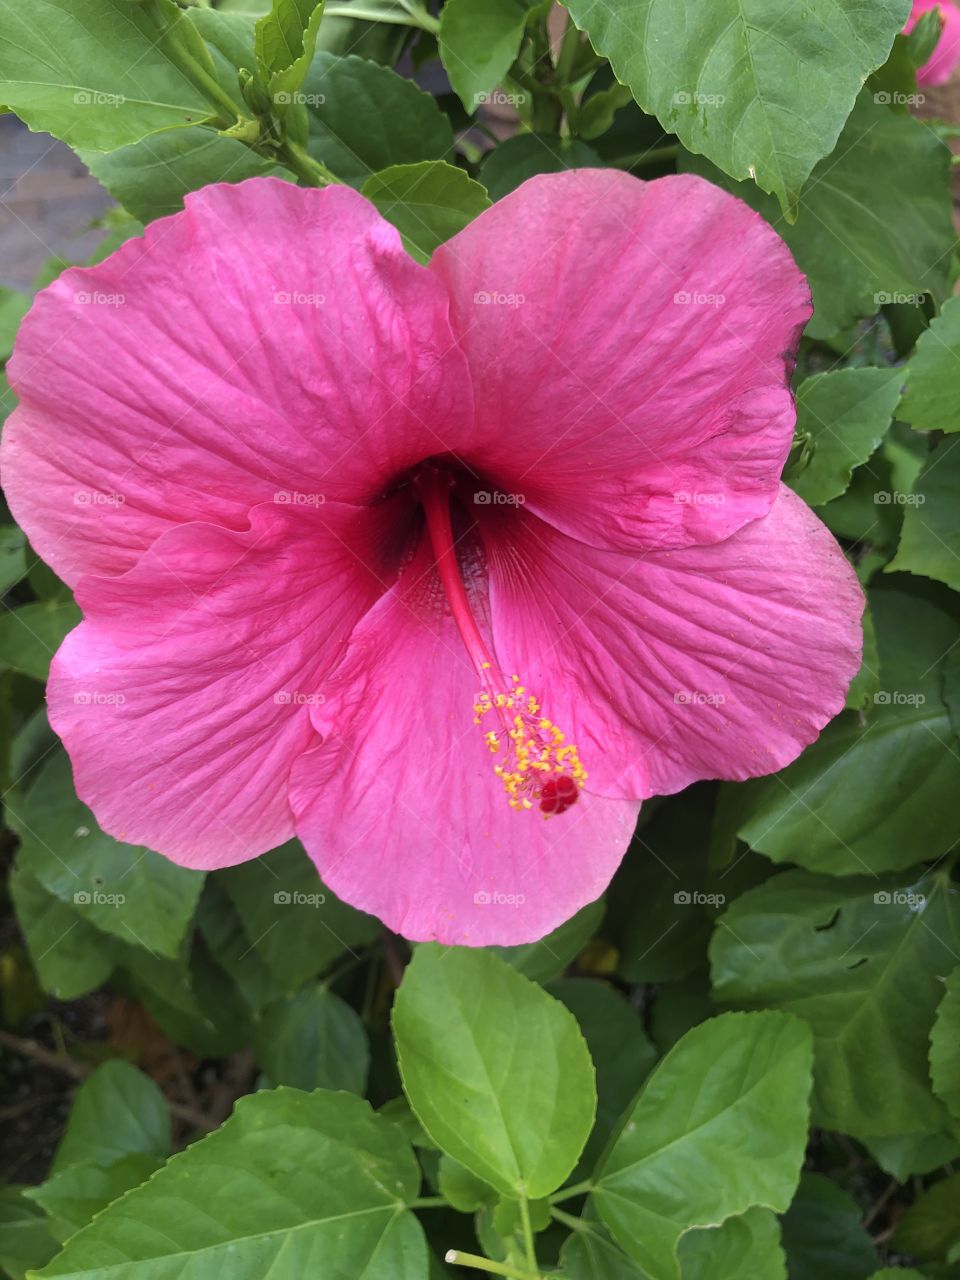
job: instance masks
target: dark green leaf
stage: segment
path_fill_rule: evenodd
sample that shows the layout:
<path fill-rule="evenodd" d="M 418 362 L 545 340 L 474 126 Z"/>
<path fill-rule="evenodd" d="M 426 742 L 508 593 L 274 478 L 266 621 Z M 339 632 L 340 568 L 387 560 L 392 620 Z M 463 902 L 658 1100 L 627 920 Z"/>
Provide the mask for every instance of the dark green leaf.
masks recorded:
<path fill-rule="evenodd" d="M 16 670 L 40 680 L 46 680 L 51 659 L 65 637 L 81 621 L 81 613 L 73 601 L 51 600 L 26 604 L 13 609 L 4 607 L 0 617 L 0 662 Z"/>
<path fill-rule="evenodd" d="M 318 1088 L 351 1091 L 361 1095 L 365 1091 L 370 1052 L 367 1034 L 357 1013 L 341 999 L 320 984 L 305 989 L 289 1000 L 271 1006 L 265 1010 L 255 1029 L 254 1046 L 258 1062 L 274 1085 L 289 1085 L 309 1091 Z"/>
<path fill-rule="evenodd" d="M 904 571 L 943 582 L 955 590 L 960 590 L 960 525 L 957 520 L 957 508 L 960 497 L 960 442 L 948 437 L 942 440 L 930 454 L 915 484 L 913 494 L 902 495 L 906 503 L 900 541 L 895 558 L 887 567 L 887 572 Z"/>
<path fill-rule="evenodd" d="M 814 1173 L 803 1173 L 796 1197 L 782 1221 L 783 1242 L 788 1258 L 790 1280 L 866 1280 L 876 1267 L 877 1257 L 869 1232 L 863 1227 L 861 1210 L 851 1196 L 827 1177 Z"/>
<path fill-rule="evenodd" d="M 426 261 L 437 247 L 461 230 L 491 204 L 484 188 L 468 177 L 464 171 L 442 161 L 426 161 L 415 164 L 394 165 L 370 176 L 362 187 L 362 193 L 376 205 L 382 215 L 397 227 L 409 252 L 419 260 Z"/>
<path fill-rule="evenodd" d="M 954 1119 L 960 1121 L 960 965 L 946 979 L 944 996 L 939 1005 L 930 1038 L 930 1072 L 934 1090 L 947 1107 Z"/>
<path fill-rule="evenodd" d="M 85 922 L 79 911 L 48 892 L 35 878 L 18 865 L 10 877 L 9 886 L 20 927 L 23 933 L 31 960 L 44 989 L 61 1000 L 71 1000 L 95 990 L 105 982 L 114 968 L 114 958 L 109 941 L 99 930 Z"/>
<path fill-rule="evenodd" d="M 933 320 L 929 329 L 924 332 L 907 367 L 907 385 L 899 415 L 905 421 L 922 430 L 960 431 L 960 379 L 956 376 L 960 356 L 960 298 L 952 298 L 945 302 L 940 316 Z"/>
<path fill-rule="evenodd" d="M 487 153 L 480 170 L 480 178 L 494 202 L 508 194 L 532 176 L 584 167 L 603 167 L 598 153 L 579 140 L 541 133 L 524 133 L 508 139 Z"/>
<path fill-rule="evenodd" d="M 163 1158 L 169 1153 L 171 1140 L 169 1112 L 163 1094 L 150 1077 L 123 1060 L 115 1060 L 103 1064 L 78 1088 L 66 1129 L 53 1159 L 52 1172 L 58 1173 L 75 1165 L 99 1164 L 106 1166 L 126 1156 L 135 1154 Z"/>

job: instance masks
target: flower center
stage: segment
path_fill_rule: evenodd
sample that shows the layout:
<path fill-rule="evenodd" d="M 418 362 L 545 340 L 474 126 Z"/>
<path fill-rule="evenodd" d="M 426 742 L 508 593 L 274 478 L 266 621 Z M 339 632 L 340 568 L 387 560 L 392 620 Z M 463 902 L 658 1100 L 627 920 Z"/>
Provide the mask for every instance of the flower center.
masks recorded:
<path fill-rule="evenodd" d="M 426 462 L 418 472 L 414 483 L 421 499 L 437 569 L 455 623 L 482 686 L 473 703 L 475 725 L 490 724 L 484 735 L 485 744 L 495 759 L 494 774 L 500 779 L 511 807 L 520 811 L 538 806 L 545 817 L 557 816 L 574 805 L 587 775 L 581 763 L 576 745 L 567 741 L 564 732 L 542 713 L 540 699 L 524 687 L 518 675 L 504 678 L 475 620 L 454 548 L 450 507 L 450 479 L 438 466 Z"/>

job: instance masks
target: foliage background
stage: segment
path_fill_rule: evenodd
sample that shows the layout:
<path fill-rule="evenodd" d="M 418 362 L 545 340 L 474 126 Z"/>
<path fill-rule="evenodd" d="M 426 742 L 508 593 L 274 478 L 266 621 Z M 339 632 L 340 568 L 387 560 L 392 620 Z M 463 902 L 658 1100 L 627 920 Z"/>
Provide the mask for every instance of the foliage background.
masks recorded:
<path fill-rule="evenodd" d="M 960 474 L 960 307 L 950 189 L 952 126 L 915 82 L 937 32 L 929 21 L 904 39 L 907 0 L 710 1 L 570 0 L 567 10 L 521 0 L 448 0 L 439 11 L 405 0 L 348 0 L 321 13 L 307 0 L 178 8 L 169 0 L 0 0 L 0 98 L 31 127 L 68 142 L 113 198 L 101 255 L 206 183 L 268 172 L 313 185 L 333 175 L 370 195 L 420 258 L 533 173 L 607 164 L 647 177 L 692 170 L 737 193 L 778 227 L 812 284 L 816 304 L 797 367 L 798 438 L 785 476 L 843 542 L 868 592 L 864 664 L 844 711 L 788 770 L 741 785 L 703 784 L 645 807 L 634 843 L 606 896 L 535 946 L 467 953 L 410 947 L 326 892 L 297 844 L 207 877 L 106 837 L 72 790 L 69 765 L 45 723 L 41 695 L 51 653 L 80 616 L 68 593 L 7 518 L 0 530 L 0 779 L 4 796 L 5 919 L 0 939 L 0 1079 L 4 1083 L 0 1270 L 8 1276 L 247 1277 L 412 1280 L 471 1273 L 464 1251 L 488 1274 L 603 1280 L 751 1277 L 829 1280 L 960 1275 L 960 906 L 954 857 L 960 830 L 960 531 L 955 510 Z M 28 295 L 0 292 L 0 360 L 7 358 Z M 51 260 L 33 285 L 47 284 L 65 264 Z"/>

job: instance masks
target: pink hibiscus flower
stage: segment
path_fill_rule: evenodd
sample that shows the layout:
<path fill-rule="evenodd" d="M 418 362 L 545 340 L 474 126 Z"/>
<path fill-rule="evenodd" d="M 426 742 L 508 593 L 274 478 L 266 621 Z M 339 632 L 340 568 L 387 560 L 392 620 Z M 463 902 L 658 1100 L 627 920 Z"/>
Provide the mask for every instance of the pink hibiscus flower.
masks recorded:
<path fill-rule="evenodd" d="M 641 799 L 706 778 L 743 779 L 785 766 L 839 709 L 859 662 L 862 592 L 836 542 L 805 505 L 777 481 L 792 439 L 791 352 L 810 310 L 807 286 L 777 234 L 744 204 L 693 176 L 643 183 L 616 171 L 577 171 L 530 180 L 418 265 L 371 204 L 345 186 L 309 191 L 268 178 L 206 188 L 94 268 L 67 271 L 39 296 L 20 333 L 10 378 L 21 400 L 2 445 L 10 505 L 38 551 L 74 587 L 85 618 L 57 653 L 48 687 L 50 718 L 72 757 L 77 789 L 109 833 L 202 869 L 245 861 L 297 834 L 334 892 L 411 938 L 477 945 L 535 940 L 603 891 L 630 840 Z"/>
<path fill-rule="evenodd" d="M 941 29 L 940 37 L 932 55 L 916 74 L 919 85 L 940 85 L 949 81 L 960 60 L 960 12 L 953 0 L 913 0 L 912 12 L 904 28 L 904 34 L 911 32 L 922 16 L 933 9 L 939 10 Z"/>

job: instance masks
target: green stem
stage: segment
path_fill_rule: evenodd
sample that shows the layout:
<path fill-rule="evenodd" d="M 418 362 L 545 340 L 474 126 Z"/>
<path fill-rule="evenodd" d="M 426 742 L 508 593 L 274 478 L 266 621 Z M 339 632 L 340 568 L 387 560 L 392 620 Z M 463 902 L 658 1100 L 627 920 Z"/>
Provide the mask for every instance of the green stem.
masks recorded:
<path fill-rule="evenodd" d="M 520 1213 L 527 1264 L 533 1274 L 538 1274 L 538 1265 L 527 1197 L 523 1195 L 520 1199 Z"/>
<path fill-rule="evenodd" d="M 583 1231 L 583 1221 L 574 1216 L 554 1207 L 551 1207 L 551 1216 L 557 1221 L 575 1231 Z"/>
<path fill-rule="evenodd" d="M 410 1207 L 414 1209 L 423 1208 L 429 1208 L 450 1207 L 449 1203 L 443 1196 L 435 1196 L 431 1197 L 423 1197 L 414 1201 Z"/>
<path fill-rule="evenodd" d="M 457 1250 L 449 1250 L 445 1256 L 445 1261 L 453 1265 L 466 1266 L 495 1275 L 507 1277 L 511 1280 L 542 1280 L 538 1275 L 520 1271 L 505 1264 L 498 1263 L 484 1257 Z"/>
<path fill-rule="evenodd" d="M 310 156 L 306 149 L 286 138 L 278 152 L 278 157 L 284 165 L 291 169 L 306 186 L 321 187 L 333 184 L 339 184 L 340 180 L 324 165 Z"/>
<path fill-rule="evenodd" d="M 568 21 L 562 41 L 556 64 L 556 77 L 559 84 L 564 87 L 570 82 L 572 69 L 576 61 L 581 45 L 581 33 L 575 25 L 572 18 L 568 17 Z"/>
<path fill-rule="evenodd" d="M 651 166 L 675 158 L 679 153 L 680 149 L 679 145 L 670 145 L 619 158 L 611 162 L 615 167 L 623 169 L 630 169 L 640 166 Z"/>
<path fill-rule="evenodd" d="M 414 5 L 404 6 L 404 12 L 393 9 L 379 9 L 375 5 L 371 7 L 349 4 L 333 5 L 325 6 L 324 17 L 341 17 L 397 25 L 417 27 L 436 35 L 439 30 L 439 21 L 426 11 Z"/>
<path fill-rule="evenodd" d="M 580 1195 L 589 1194 L 594 1189 L 592 1183 L 588 1181 L 572 1185 L 562 1189 L 549 1197 L 549 1202 L 551 1205 L 562 1202 Z"/>
<path fill-rule="evenodd" d="M 238 118 L 241 107 L 226 92 L 213 76 L 195 60 L 187 48 L 181 43 L 176 34 L 176 22 L 168 26 L 163 16 L 153 6 L 148 6 L 148 11 L 159 32 L 156 44 L 167 56 L 173 65 L 184 74 L 211 103 L 225 112 L 225 119 L 221 117 L 217 122 L 220 128 L 230 127 Z M 190 21 L 184 15 L 176 21 Z"/>

